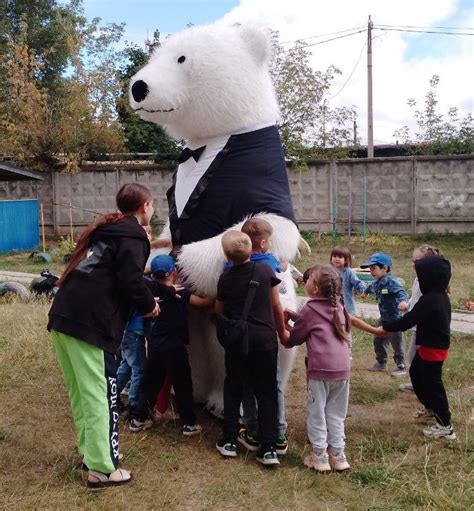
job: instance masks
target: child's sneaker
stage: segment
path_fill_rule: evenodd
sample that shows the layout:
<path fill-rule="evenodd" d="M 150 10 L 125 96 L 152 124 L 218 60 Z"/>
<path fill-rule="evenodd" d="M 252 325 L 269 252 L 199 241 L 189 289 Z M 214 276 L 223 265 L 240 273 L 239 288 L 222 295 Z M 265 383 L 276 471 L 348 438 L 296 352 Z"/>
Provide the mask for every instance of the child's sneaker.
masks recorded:
<path fill-rule="evenodd" d="M 412 383 L 403 383 L 399 385 L 399 390 L 403 392 L 414 394 L 414 391 Z"/>
<path fill-rule="evenodd" d="M 386 362 L 385 364 L 382 364 L 376 361 L 373 366 L 370 367 L 366 370 L 374 372 L 376 371 L 385 372 L 387 368 Z"/>
<path fill-rule="evenodd" d="M 237 447 L 235 443 L 226 441 L 224 438 L 223 440 L 219 440 L 216 444 L 216 448 L 219 452 L 222 455 L 226 457 L 236 457 L 237 455 L 237 450 L 236 452 Z"/>
<path fill-rule="evenodd" d="M 288 449 L 288 440 L 285 434 L 280 434 L 278 437 L 275 447 L 276 447 L 276 451 L 278 455 L 284 455 L 287 453 Z"/>
<path fill-rule="evenodd" d="M 451 425 L 443 426 L 437 423 L 437 424 L 423 430 L 424 436 L 435 439 L 438 438 L 445 438 L 449 440 L 456 440 L 456 435 Z"/>
<path fill-rule="evenodd" d="M 254 452 L 259 450 L 260 444 L 255 437 L 255 436 L 250 433 L 243 427 L 239 429 L 239 434 L 237 439 L 240 444 L 244 446 L 248 450 Z"/>
<path fill-rule="evenodd" d="M 278 456 L 276 451 L 274 447 L 269 447 L 267 448 L 261 448 L 256 456 L 256 460 L 260 463 L 266 466 L 277 465 L 279 464 Z"/>
<path fill-rule="evenodd" d="M 392 372 L 391 371 L 391 376 L 394 377 L 402 377 L 407 375 L 407 373 L 406 369 L 404 365 L 397 366 L 397 369 Z"/>
<path fill-rule="evenodd" d="M 318 472 L 330 472 L 331 468 L 327 452 L 324 452 L 318 455 L 313 451 L 311 454 L 305 457 L 303 462 L 305 466 L 313 469 Z"/>
<path fill-rule="evenodd" d="M 185 436 L 194 436 L 200 434 L 202 431 L 202 427 L 198 424 L 194 424 L 196 425 L 184 425 L 182 428 L 182 434 Z"/>
<path fill-rule="evenodd" d="M 434 415 L 433 411 L 426 408 L 422 406 L 422 407 L 417 410 L 413 415 L 413 418 L 417 420 L 424 420 L 429 419 L 434 417 Z"/>
<path fill-rule="evenodd" d="M 148 420 L 142 421 L 133 418 L 128 421 L 128 427 L 131 432 L 137 432 L 142 430 L 147 429 L 151 426 L 151 421 Z"/>
<path fill-rule="evenodd" d="M 347 470 L 351 467 L 347 461 L 344 451 L 341 451 L 337 454 L 329 453 L 329 463 L 332 469 L 339 472 Z"/>
<path fill-rule="evenodd" d="M 178 419 L 179 418 L 171 408 L 168 408 L 165 412 L 161 413 L 155 408 L 153 412 L 152 418 L 154 422 L 159 422 L 174 421 Z"/>

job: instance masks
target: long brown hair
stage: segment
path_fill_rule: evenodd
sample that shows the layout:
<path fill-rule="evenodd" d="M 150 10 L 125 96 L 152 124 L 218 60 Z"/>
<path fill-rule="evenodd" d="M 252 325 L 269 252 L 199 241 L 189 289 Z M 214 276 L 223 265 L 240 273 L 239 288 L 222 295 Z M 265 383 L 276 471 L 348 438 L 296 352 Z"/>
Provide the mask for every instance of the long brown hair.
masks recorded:
<path fill-rule="evenodd" d="M 352 265 L 352 255 L 350 251 L 347 247 L 339 245 L 334 247 L 333 248 L 330 254 L 330 263 L 331 261 L 333 256 L 337 256 L 345 258 L 344 259 L 344 266 L 347 267 L 351 267 Z"/>
<path fill-rule="evenodd" d="M 116 202 L 119 212 L 106 214 L 93 221 L 85 230 L 78 239 L 76 247 L 64 271 L 56 284 L 58 287 L 62 285 L 79 263 L 85 256 L 89 247 L 92 235 L 99 226 L 110 223 L 114 223 L 127 215 L 135 214 L 143 205 L 152 200 L 151 192 L 144 186 L 138 183 L 129 183 L 123 185 L 116 194 Z"/>
<path fill-rule="evenodd" d="M 330 265 L 316 265 L 312 267 L 310 276 L 313 280 L 314 285 L 318 287 L 321 296 L 329 299 L 331 305 L 334 309 L 333 316 L 333 323 L 336 335 L 341 341 L 348 341 L 351 325 L 349 316 L 345 307 L 343 308 L 345 319 L 345 330 L 342 326 L 337 307 L 342 288 L 341 278 L 338 272 Z"/>

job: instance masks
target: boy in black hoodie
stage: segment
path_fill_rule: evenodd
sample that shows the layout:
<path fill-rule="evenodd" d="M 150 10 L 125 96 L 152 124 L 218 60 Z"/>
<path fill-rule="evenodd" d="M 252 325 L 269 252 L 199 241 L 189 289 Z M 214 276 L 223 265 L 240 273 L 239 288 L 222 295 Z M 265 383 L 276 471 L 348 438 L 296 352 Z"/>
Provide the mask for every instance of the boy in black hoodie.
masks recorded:
<path fill-rule="evenodd" d="M 422 296 L 411 311 L 407 313 L 401 319 L 382 323 L 385 331 L 404 331 L 416 325 L 416 341 L 417 351 L 414 359 L 410 367 L 410 376 L 416 396 L 426 409 L 432 410 L 437 421 L 435 425 L 423 430 L 424 435 L 431 438 L 446 438 L 453 441 L 456 437 L 451 424 L 451 415 L 445 389 L 442 380 L 442 366 L 447 357 L 450 344 L 450 333 L 451 307 L 447 291 L 451 275 L 451 267 L 449 261 L 440 256 L 428 256 L 416 261 L 415 268 L 419 283 Z"/>

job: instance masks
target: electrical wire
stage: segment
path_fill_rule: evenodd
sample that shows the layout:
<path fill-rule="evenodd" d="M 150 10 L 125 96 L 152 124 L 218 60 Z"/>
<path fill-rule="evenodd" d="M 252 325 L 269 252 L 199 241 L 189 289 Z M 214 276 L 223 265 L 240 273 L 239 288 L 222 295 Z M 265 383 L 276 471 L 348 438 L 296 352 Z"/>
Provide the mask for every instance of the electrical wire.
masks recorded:
<path fill-rule="evenodd" d="M 355 64 L 351 72 L 346 80 L 342 86 L 337 93 L 330 97 L 329 100 L 331 100 L 338 96 L 344 89 L 351 79 L 355 71 L 359 64 L 367 44 L 367 41 L 365 40 L 359 55 Z"/>
<path fill-rule="evenodd" d="M 474 28 L 468 27 L 451 27 L 429 26 L 421 26 L 401 25 L 400 25 L 377 24 L 378 27 L 399 28 L 418 29 L 430 29 L 451 30 L 474 30 Z"/>
<path fill-rule="evenodd" d="M 311 36 L 306 37 L 304 38 L 300 38 L 293 40 L 285 41 L 278 44 L 286 44 L 317 38 L 341 34 L 347 32 L 363 29 L 366 27 L 362 26 L 358 26 L 360 27 L 356 27 L 339 31 L 328 33 Z"/>
<path fill-rule="evenodd" d="M 474 36 L 474 33 L 449 32 L 439 31 L 416 30 L 408 29 L 386 28 L 384 28 L 379 26 L 375 26 L 372 28 L 385 31 L 407 32 L 412 33 L 423 33 L 434 34 L 449 35 L 453 35 Z"/>
<path fill-rule="evenodd" d="M 340 39 L 354 35 L 364 32 L 366 32 L 366 28 L 347 34 L 332 38 L 323 41 L 319 41 L 311 44 L 306 44 L 305 47 L 306 48 L 318 45 L 323 44 Z M 287 50 L 283 50 L 282 53 L 287 53 L 289 52 L 293 49 L 291 48 Z"/>

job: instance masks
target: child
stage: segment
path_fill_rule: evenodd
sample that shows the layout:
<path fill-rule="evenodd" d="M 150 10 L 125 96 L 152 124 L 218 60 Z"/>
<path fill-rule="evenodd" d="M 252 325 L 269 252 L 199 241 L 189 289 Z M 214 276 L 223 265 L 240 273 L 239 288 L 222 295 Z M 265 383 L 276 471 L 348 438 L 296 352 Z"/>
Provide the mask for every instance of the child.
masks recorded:
<path fill-rule="evenodd" d="M 249 385 L 254 391 L 258 407 L 258 436 L 259 448 L 256 460 L 264 465 L 278 465 L 279 461 L 275 448 L 278 436 L 277 357 L 278 350 L 276 330 L 283 340 L 288 339 L 288 333 L 285 329 L 278 289 L 279 280 L 268 265 L 250 262 L 252 246 L 249 236 L 240 231 L 229 231 L 222 236 L 222 245 L 226 258 L 234 264 L 219 277 L 215 312 L 234 319 L 241 318 L 251 278 L 259 282 L 247 319 L 249 351 L 245 356 L 226 350 L 225 357 L 226 376 L 224 386 L 224 423 L 223 438 L 216 443 L 216 448 L 223 456 L 236 457 L 236 443 L 239 432 L 239 417 L 244 385 Z"/>
<path fill-rule="evenodd" d="M 416 325 L 416 340 L 417 350 L 413 361 L 410 367 L 410 375 L 414 390 L 417 397 L 427 410 L 432 410 L 436 419 L 436 424 L 423 430 L 424 435 L 431 438 L 443 438 L 454 440 L 456 435 L 451 424 L 451 415 L 445 389 L 442 380 L 442 366 L 447 357 L 450 343 L 450 332 L 451 308 L 447 290 L 451 276 L 451 267 L 449 261 L 440 256 L 426 256 L 415 262 L 415 269 L 419 282 L 422 295 L 411 311 L 407 312 L 404 317 L 397 320 L 383 321 L 383 328 L 390 332 L 400 330 L 404 331 Z"/>
<path fill-rule="evenodd" d="M 130 410 L 129 430 L 133 432 L 139 431 L 145 427 L 147 420 L 154 408 L 158 394 L 165 381 L 167 374 L 171 376 L 173 382 L 179 414 L 183 423 L 182 432 L 184 436 L 193 436 L 198 434 L 203 430 L 197 422 L 193 407 L 193 395 L 191 373 L 188 358 L 187 347 L 189 340 L 187 318 L 188 304 L 204 307 L 211 305 L 214 301 L 193 295 L 188 289 L 183 289 L 179 292 L 180 298 L 171 298 L 165 297 L 161 302 L 161 313 L 152 323 L 148 339 L 148 354 L 140 388 L 138 405 Z M 153 278 L 163 285 L 170 286 L 174 284 L 177 274 L 173 257 L 166 255 L 160 255 L 153 258 L 150 266 Z"/>
<path fill-rule="evenodd" d="M 373 254 L 367 262 L 361 264 L 361 268 L 369 268 L 371 274 L 376 280 L 368 285 L 363 296 L 370 294 L 375 294 L 377 301 L 382 322 L 401 318 L 401 314 L 400 310 L 407 306 L 408 295 L 404 289 L 391 274 L 392 260 L 388 255 L 382 252 L 378 252 Z M 394 351 L 394 359 L 396 366 L 396 370 L 391 373 L 392 376 L 399 377 L 406 375 L 406 370 L 404 356 L 404 341 L 402 332 L 393 332 L 386 338 L 374 337 L 374 349 L 376 357 L 376 361 L 374 365 L 367 370 L 372 371 L 386 371 L 388 354 L 388 345 L 391 344 Z"/>
<path fill-rule="evenodd" d="M 156 316 L 160 311 L 152 293 L 144 283 L 143 272 L 150 249 L 149 241 L 141 225 L 148 225 L 154 211 L 151 193 L 147 188 L 137 183 L 123 185 L 117 193 L 116 200 L 120 212 L 106 215 L 98 219 L 84 231 L 68 264 L 57 284 L 59 288 L 50 310 L 48 326 L 69 393 L 74 421 L 78 437 L 78 448 L 88 469 L 87 487 L 97 488 L 128 483 L 133 478 L 129 471 L 117 468 L 119 460 L 115 354 L 119 348 L 130 306 L 145 316 Z"/>
<path fill-rule="evenodd" d="M 352 264 L 352 256 L 350 251 L 347 247 L 337 246 L 332 249 L 330 256 L 330 264 L 341 274 L 342 280 L 342 294 L 344 302 L 344 305 L 349 314 L 354 315 L 356 312 L 353 291 L 355 290 L 362 294 L 366 288 L 366 284 L 360 280 L 351 268 Z"/>
<path fill-rule="evenodd" d="M 136 313 L 133 313 L 125 329 L 121 345 L 121 361 L 117 371 L 117 393 L 119 397 L 118 405 L 123 410 L 123 405 L 120 399 L 120 395 L 130 379 L 130 385 L 128 393 L 128 407 L 136 406 L 138 403 L 138 392 L 143 373 L 146 356 L 144 325 L 144 320 L 143 316 Z"/>
<path fill-rule="evenodd" d="M 276 273 L 280 273 L 282 270 L 280 263 L 276 257 L 272 254 L 269 251 L 273 229 L 270 223 L 264 219 L 256 217 L 252 217 L 243 224 L 241 231 L 250 237 L 252 244 L 252 252 L 250 258 L 252 262 L 268 264 Z M 251 451 L 258 451 L 260 446 L 256 439 L 258 435 L 258 430 L 257 409 L 254 391 L 251 387 L 245 385 L 242 403 L 243 409 L 243 413 L 242 422 L 244 427 L 239 430 L 238 442 Z M 281 379 L 279 357 L 277 354 L 277 380 L 278 402 L 278 438 L 276 444 L 276 451 L 278 455 L 285 455 L 288 450 L 288 440 L 286 436 L 287 427 L 287 423 L 285 415 L 285 408 L 284 393 Z M 280 294 L 287 291 L 282 288 L 282 283 L 280 283 L 279 290 Z M 284 271 L 286 271 L 288 263 L 283 263 Z"/>
<path fill-rule="evenodd" d="M 416 261 L 428 255 L 442 255 L 439 249 L 426 244 L 424 244 L 414 249 L 412 255 L 413 269 Z M 402 307 L 401 311 L 405 312 L 408 310 L 412 310 L 414 306 L 422 295 L 419 286 L 418 278 L 415 276 L 412 286 L 412 292 L 406 308 Z M 412 329 L 412 335 L 408 355 L 409 364 L 411 365 L 416 353 L 416 325 Z M 432 411 L 426 410 L 423 407 L 415 412 L 414 417 L 418 419 L 424 419 L 433 417 Z M 402 383 L 399 387 L 402 392 L 414 393 L 412 383 Z"/>
<path fill-rule="evenodd" d="M 290 331 L 289 343 L 281 343 L 288 348 L 306 342 L 307 348 L 307 386 L 308 390 L 307 409 L 307 420 L 308 436 L 314 451 L 303 460 L 305 465 L 319 472 L 326 472 L 332 469 L 342 471 L 350 468 L 345 455 L 345 442 L 344 423 L 347 413 L 349 393 L 350 361 L 350 350 L 349 346 L 351 318 L 343 306 L 340 298 L 341 288 L 341 280 L 337 271 L 329 265 L 317 265 L 305 272 L 306 281 L 305 290 L 310 298 L 299 314 L 286 310 L 287 317 L 295 322 L 293 327 L 286 326 Z M 355 317 L 358 327 L 375 334 L 383 335 L 383 329 L 372 327 Z"/>

